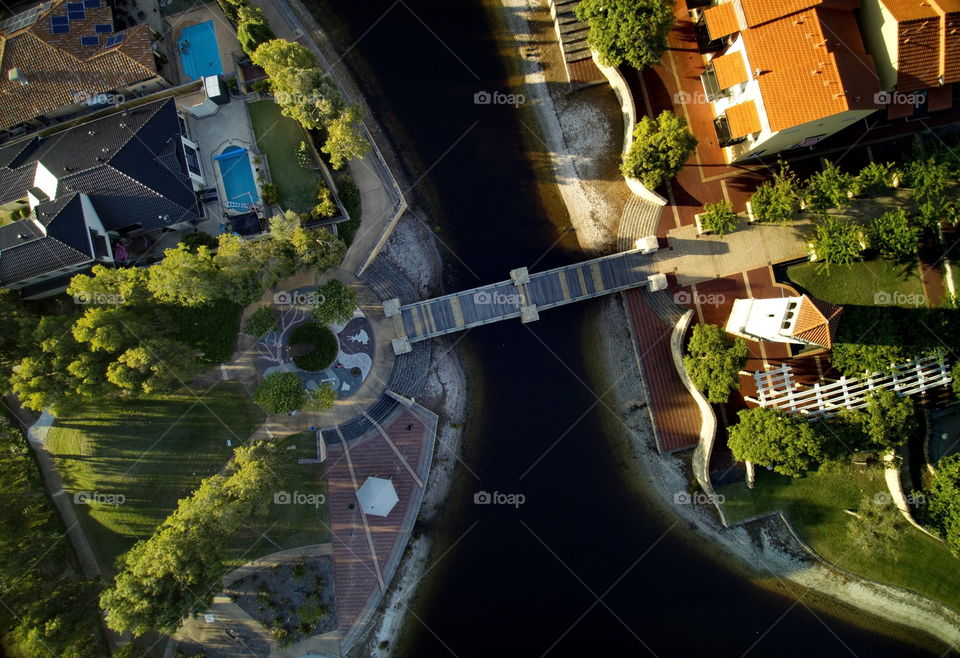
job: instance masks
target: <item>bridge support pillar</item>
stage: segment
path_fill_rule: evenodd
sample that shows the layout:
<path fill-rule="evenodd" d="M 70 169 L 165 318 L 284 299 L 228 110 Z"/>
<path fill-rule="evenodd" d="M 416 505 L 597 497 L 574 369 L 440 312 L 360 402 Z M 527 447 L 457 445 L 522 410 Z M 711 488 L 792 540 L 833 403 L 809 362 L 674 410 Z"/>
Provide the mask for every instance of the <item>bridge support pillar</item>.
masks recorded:
<path fill-rule="evenodd" d="M 527 267 L 522 267 L 510 271 L 510 277 L 512 282 L 517 286 L 518 286 L 530 283 L 530 275 Z"/>
<path fill-rule="evenodd" d="M 400 355 L 410 353 L 412 350 L 412 346 L 407 337 L 401 337 L 392 339 L 392 345 L 395 355 Z"/>
<path fill-rule="evenodd" d="M 667 279 L 665 274 L 661 273 L 659 273 L 648 276 L 647 281 L 648 291 L 653 292 L 667 289 Z"/>
<path fill-rule="evenodd" d="M 398 315 L 400 312 L 400 302 L 398 298 L 395 298 L 384 301 L 383 308 L 385 316 L 389 318 Z"/>
<path fill-rule="evenodd" d="M 539 320 L 539 313 L 536 305 L 531 304 L 521 306 L 521 323 L 527 323 Z"/>

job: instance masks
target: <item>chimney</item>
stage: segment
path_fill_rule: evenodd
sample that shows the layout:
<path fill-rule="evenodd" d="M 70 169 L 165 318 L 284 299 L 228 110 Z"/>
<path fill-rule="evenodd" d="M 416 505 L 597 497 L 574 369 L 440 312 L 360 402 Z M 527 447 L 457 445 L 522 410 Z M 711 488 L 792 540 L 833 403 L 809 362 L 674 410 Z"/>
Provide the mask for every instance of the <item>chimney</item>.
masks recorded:
<path fill-rule="evenodd" d="M 18 83 L 24 86 L 28 84 L 28 80 L 26 76 L 19 68 L 14 67 L 8 70 L 8 81 Z"/>

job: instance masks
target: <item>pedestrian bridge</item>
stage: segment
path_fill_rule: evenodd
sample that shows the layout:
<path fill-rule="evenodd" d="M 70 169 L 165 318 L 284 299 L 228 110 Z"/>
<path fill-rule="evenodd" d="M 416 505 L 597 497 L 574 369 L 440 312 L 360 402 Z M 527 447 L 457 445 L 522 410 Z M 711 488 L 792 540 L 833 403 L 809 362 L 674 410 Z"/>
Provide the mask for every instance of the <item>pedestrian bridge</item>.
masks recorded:
<path fill-rule="evenodd" d="M 520 318 L 523 323 L 538 320 L 540 311 L 641 286 L 648 286 L 652 291 L 666 288 L 666 276 L 653 273 L 651 254 L 655 247 L 627 251 L 533 274 L 524 267 L 511 271 L 508 280 L 402 306 L 397 298 L 383 304 L 385 315 L 393 320 L 395 331 L 393 346 L 396 355 L 412 351 L 412 343 L 512 318 Z"/>

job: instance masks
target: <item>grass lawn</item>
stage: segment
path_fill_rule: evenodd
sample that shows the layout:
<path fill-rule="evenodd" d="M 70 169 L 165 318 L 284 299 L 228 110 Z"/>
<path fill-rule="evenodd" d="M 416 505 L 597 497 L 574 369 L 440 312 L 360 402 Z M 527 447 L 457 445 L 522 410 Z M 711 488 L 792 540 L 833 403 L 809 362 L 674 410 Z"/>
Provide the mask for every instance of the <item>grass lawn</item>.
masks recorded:
<path fill-rule="evenodd" d="M 133 401 L 101 400 L 75 415 L 58 418 L 47 439 L 69 494 L 84 491 L 124 495 L 123 505 L 93 504 L 76 506 L 78 515 L 102 567 L 110 571 L 115 558 L 140 538 L 145 538 L 175 507 L 178 500 L 190 494 L 202 479 L 218 472 L 233 454 L 233 448 L 226 445 L 228 439 L 237 447 L 263 419 L 263 413 L 251 402 L 240 384 L 222 381 L 200 399 L 186 392 Z"/>
<path fill-rule="evenodd" d="M 847 265 L 832 265 L 828 272 L 817 273 L 817 263 L 806 263 L 789 267 L 787 271 L 789 279 L 816 297 L 835 304 L 874 305 L 876 293 L 885 293 L 900 305 L 914 307 L 913 300 L 923 299 L 923 291 L 917 264 L 896 264 L 880 258 L 870 261 L 858 262 Z"/>
<path fill-rule="evenodd" d="M 254 516 L 231 538 L 228 559 L 233 568 L 255 559 L 279 551 L 306 545 L 330 542 L 329 529 L 329 511 L 326 503 L 327 489 L 325 464 L 297 464 L 299 458 L 314 458 L 316 454 L 316 441 L 314 432 L 304 432 L 287 438 L 286 442 L 296 448 L 288 451 L 290 461 L 281 492 L 270 492 L 266 514 Z M 274 499 L 274 494 L 282 492 L 290 494 L 291 503 L 282 503 Z M 310 504 L 303 496 L 294 501 L 294 493 L 304 496 L 322 496 L 322 500 L 314 497 L 315 504 Z"/>
<path fill-rule="evenodd" d="M 249 104 L 248 109 L 259 149 L 266 156 L 273 183 L 278 187 L 282 208 L 305 212 L 313 208 L 317 191 L 317 182 L 322 178 L 318 171 L 305 169 L 299 166 L 296 152 L 300 142 L 305 140 L 301 127 L 296 121 L 281 115 L 280 107 L 272 101 L 266 100 Z"/>
<path fill-rule="evenodd" d="M 743 482 L 723 486 L 717 491 L 726 497 L 725 508 L 733 523 L 767 512 L 782 510 L 804 540 L 824 558 L 845 569 L 868 578 L 912 590 L 960 610 L 960 559 L 953 557 L 947 547 L 912 527 L 905 530 L 892 556 L 851 544 L 848 538 L 848 524 L 852 518 L 844 509 L 857 510 L 862 496 L 887 491 L 880 468 L 863 468 L 847 465 L 839 467 L 830 466 L 803 478 L 793 479 L 764 470 L 758 470 L 755 488 L 750 491 Z M 898 514 L 896 510 L 891 504 L 889 513 Z"/>

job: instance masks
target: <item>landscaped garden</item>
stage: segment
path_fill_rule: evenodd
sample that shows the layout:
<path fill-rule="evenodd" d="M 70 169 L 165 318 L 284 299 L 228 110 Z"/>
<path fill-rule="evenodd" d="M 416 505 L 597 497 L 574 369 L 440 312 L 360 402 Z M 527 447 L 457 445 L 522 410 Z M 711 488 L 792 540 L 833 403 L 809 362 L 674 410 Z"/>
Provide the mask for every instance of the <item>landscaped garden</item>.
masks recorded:
<path fill-rule="evenodd" d="M 308 321 L 294 328 L 288 340 L 293 362 L 300 368 L 307 371 L 320 371 L 330 366 L 338 354 L 338 342 L 336 337 L 330 329 L 315 322 Z"/>
<path fill-rule="evenodd" d="M 76 412 L 59 417 L 48 435 L 47 444 L 64 479 L 68 493 L 86 492 L 123 497 L 121 504 L 93 502 L 77 506 L 78 515 L 102 568 L 111 572 L 114 560 L 137 540 L 149 535 L 176 507 L 178 500 L 190 494 L 202 479 L 220 471 L 233 453 L 233 448 L 244 442 L 264 417 L 239 384 L 223 381 L 205 393 L 180 392 L 139 400 L 134 404 L 124 400 L 103 399 L 85 406 Z"/>
<path fill-rule="evenodd" d="M 303 129 L 296 121 L 282 115 L 280 106 L 268 100 L 249 103 L 248 108 L 259 150 L 266 156 L 272 180 L 279 192 L 281 207 L 299 212 L 308 212 L 316 205 L 317 185 L 323 180 L 319 170 L 302 167 L 297 158 L 297 150 L 304 137 Z"/>
<path fill-rule="evenodd" d="M 834 265 L 828 271 L 821 271 L 816 263 L 805 263 L 791 266 L 786 270 L 789 280 L 817 298 L 836 304 L 917 306 L 924 305 L 923 286 L 920 278 L 919 267 L 916 263 L 900 263 L 879 259 Z"/>
<path fill-rule="evenodd" d="M 864 497 L 889 501 L 881 467 L 877 466 L 838 465 L 832 462 L 802 478 L 792 478 L 758 468 L 755 486 L 751 491 L 743 481 L 721 487 L 717 491 L 725 497 L 724 508 L 732 524 L 765 513 L 782 510 L 805 542 L 826 559 L 840 567 L 867 578 L 909 589 L 960 610 L 960 563 L 946 546 L 901 521 L 895 541 L 856 542 L 850 526 L 857 519 L 845 510 L 857 512 Z M 883 513 L 900 517 L 892 503 L 886 503 Z"/>

